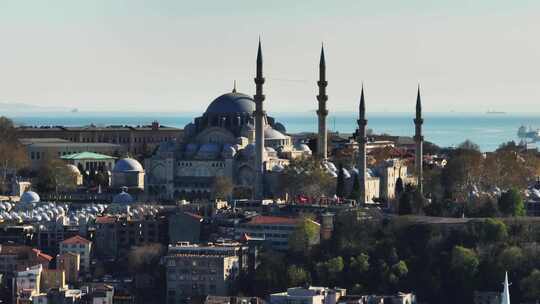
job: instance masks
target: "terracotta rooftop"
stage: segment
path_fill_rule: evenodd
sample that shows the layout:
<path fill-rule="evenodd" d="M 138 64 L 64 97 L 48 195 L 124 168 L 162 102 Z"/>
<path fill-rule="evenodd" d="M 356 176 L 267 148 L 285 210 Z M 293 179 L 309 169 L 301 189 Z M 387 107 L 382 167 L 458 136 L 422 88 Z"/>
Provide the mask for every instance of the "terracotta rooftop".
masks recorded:
<path fill-rule="evenodd" d="M 37 249 L 32 249 L 32 251 L 36 254 L 38 258 L 40 258 L 49 262 L 53 259 L 53 257 L 44 253 Z"/>
<path fill-rule="evenodd" d="M 100 217 L 96 217 L 95 223 L 96 222 L 98 224 L 111 224 L 116 222 L 116 218 L 111 216 L 102 216 Z"/>
<path fill-rule="evenodd" d="M 71 237 L 61 242 L 61 244 L 89 244 L 92 242 L 78 235 L 75 236 Z"/>

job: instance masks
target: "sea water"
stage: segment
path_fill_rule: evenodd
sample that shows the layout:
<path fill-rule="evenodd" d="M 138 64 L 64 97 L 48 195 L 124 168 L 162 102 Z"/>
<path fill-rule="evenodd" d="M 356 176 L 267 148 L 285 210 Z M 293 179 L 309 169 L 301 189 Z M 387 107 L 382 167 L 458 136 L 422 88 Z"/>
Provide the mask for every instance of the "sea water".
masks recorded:
<path fill-rule="evenodd" d="M 483 151 L 493 151 L 501 144 L 512 140 L 519 141 L 517 131 L 520 126 L 532 127 L 536 129 L 540 127 L 540 114 L 509 114 L 465 113 L 425 113 L 423 129 L 425 140 L 430 141 L 440 146 L 447 147 L 456 146 L 468 139 L 479 145 Z M 31 116 L 23 115 L 15 115 L 11 116 L 18 125 L 25 125 L 36 126 L 47 125 L 80 126 L 93 124 L 97 126 L 114 125 L 147 125 L 156 119 L 162 125 L 181 128 L 201 114 L 193 113 L 90 113 L 79 112 L 77 113 L 35 114 Z M 413 113 L 368 113 L 368 128 L 377 134 L 383 133 L 404 136 L 412 136 L 414 132 Z M 284 125 L 289 133 L 306 132 L 317 132 L 317 118 L 315 113 L 268 113 Z M 344 133 L 353 133 L 356 127 L 357 113 L 332 113 L 328 116 L 327 123 L 328 129 Z"/>

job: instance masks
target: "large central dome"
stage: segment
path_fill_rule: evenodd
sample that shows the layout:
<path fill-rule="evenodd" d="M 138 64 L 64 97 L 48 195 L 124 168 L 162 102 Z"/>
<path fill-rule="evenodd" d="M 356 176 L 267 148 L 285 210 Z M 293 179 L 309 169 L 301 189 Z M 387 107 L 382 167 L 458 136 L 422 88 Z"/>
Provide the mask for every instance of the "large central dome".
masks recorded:
<path fill-rule="evenodd" d="M 253 100 L 250 96 L 241 93 L 233 92 L 231 93 L 223 94 L 214 100 L 208 107 L 206 111 L 207 114 L 220 114 L 243 113 L 247 113 L 252 114 L 255 110 L 255 104 Z"/>

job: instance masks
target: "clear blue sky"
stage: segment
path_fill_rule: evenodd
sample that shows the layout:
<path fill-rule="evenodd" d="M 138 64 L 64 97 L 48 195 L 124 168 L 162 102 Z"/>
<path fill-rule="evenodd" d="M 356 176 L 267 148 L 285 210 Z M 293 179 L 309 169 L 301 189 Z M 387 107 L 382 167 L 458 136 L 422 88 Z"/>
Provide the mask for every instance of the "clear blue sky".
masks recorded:
<path fill-rule="evenodd" d="M 430 1 L 426 0 L 374 1 L 350 0 L 323 1 L 281 0 L 262 1 L 250 0 L 225 1 L 135 0 L 58 0 L 52 1 L 0 0 L 0 102 L 16 102 L 46 106 L 77 107 L 90 110 L 183 111 L 203 111 L 213 98 L 231 89 L 233 80 L 237 80 L 239 90 L 252 95 L 257 37 L 262 35 L 265 64 L 267 107 L 269 112 L 304 111 L 316 108 L 316 80 L 321 40 L 325 42 L 329 85 L 329 106 L 331 111 L 356 111 L 361 81 L 365 82 L 368 111 L 413 111 L 417 81 L 422 83 L 425 111 L 484 111 L 488 109 L 521 112 L 536 111 L 540 98 L 540 1 L 478 0 Z"/>

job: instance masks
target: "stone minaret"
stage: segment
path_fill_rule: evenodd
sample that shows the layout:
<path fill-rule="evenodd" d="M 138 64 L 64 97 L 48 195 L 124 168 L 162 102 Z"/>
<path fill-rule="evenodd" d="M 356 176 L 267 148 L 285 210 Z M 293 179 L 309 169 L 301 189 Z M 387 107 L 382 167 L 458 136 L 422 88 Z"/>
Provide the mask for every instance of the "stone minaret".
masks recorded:
<path fill-rule="evenodd" d="M 255 107 L 254 117 L 255 119 L 255 147 L 256 151 L 255 156 L 255 180 L 254 195 L 256 199 L 262 199 L 264 194 L 263 176 L 264 172 L 263 164 L 264 162 L 264 119 L 265 113 L 263 109 L 263 101 L 265 100 L 265 96 L 263 93 L 263 85 L 265 81 L 263 74 L 263 62 L 261 44 L 260 39 L 259 41 L 256 65 L 256 76 L 254 79 L 256 86 L 256 94 L 254 95 Z"/>
<path fill-rule="evenodd" d="M 366 191 L 366 177 L 367 173 L 366 152 L 366 142 L 367 144 L 366 130 L 367 122 L 365 114 L 365 110 L 364 89 L 362 84 L 362 88 L 360 100 L 359 114 L 358 125 L 358 140 L 357 138 L 359 148 L 358 155 L 358 167 L 360 183 L 360 196 L 358 202 L 361 203 L 365 203 Z"/>
<path fill-rule="evenodd" d="M 322 46 L 321 51 L 319 69 L 319 80 L 317 83 L 319 89 L 319 93 L 317 97 L 318 103 L 318 108 L 317 112 L 318 118 L 318 128 L 317 149 L 317 153 L 319 158 L 323 160 L 327 160 L 327 135 L 326 118 L 328 114 L 328 110 L 326 104 L 328 97 L 326 94 L 327 81 L 326 80 L 326 69 L 324 52 L 324 48 Z"/>
<path fill-rule="evenodd" d="M 416 103 L 416 118 L 414 119 L 415 129 L 415 133 L 414 140 L 416 144 L 415 167 L 417 178 L 418 189 L 421 194 L 423 193 L 423 147 L 422 124 L 423 124 L 421 103 L 420 86 L 418 86 L 417 98 Z"/>

